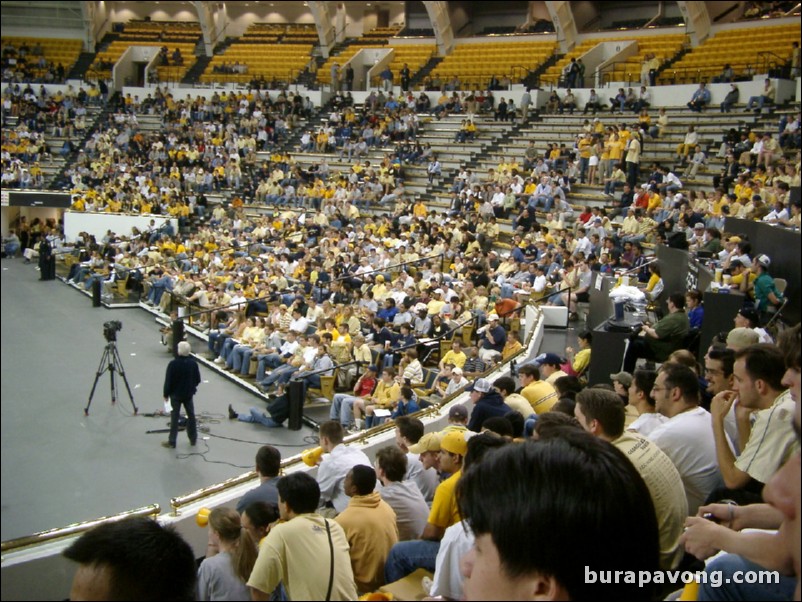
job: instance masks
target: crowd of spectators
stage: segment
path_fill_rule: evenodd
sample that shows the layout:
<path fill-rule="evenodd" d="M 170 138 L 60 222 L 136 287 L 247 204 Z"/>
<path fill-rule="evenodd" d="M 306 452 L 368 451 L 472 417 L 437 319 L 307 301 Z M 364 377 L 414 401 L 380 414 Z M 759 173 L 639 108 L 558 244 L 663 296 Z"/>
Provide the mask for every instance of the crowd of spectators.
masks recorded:
<path fill-rule="evenodd" d="M 725 342 L 712 343 L 702 371 L 691 354 L 675 353 L 657 370 L 642 369 L 610 375 L 612 383 L 587 387 L 553 369 L 554 384 L 541 379 L 550 359 L 523 366 L 520 393 L 512 377 L 473 380 L 468 404 L 453 405 L 441 430 L 427 432 L 423 421 L 406 415 L 395 420 L 395 441 L 378 449 L 373 462 L 357 447 L 345 443 L 345 430 L 337 420 L 323 423 L 319 431 L 320 448 L 308 456 L 317 467 L 316 479 L 302 471 L 280 476 L 281 454 L 269 444 L 258 450 L 254 466 L 260 482 L 233 508 L 217 508 L 208 515 L 208 548 L 195 580 L 193 559 L 188 547 L 170 531 L 132 519 L 101 526 L 81 537 L 64 555 L 80 564 L 73 583 L 72 598 L 87 591 L 92 571 L 112 572 L 106 581 L 93 580 L 92 591 L 123 596 L 191 599 L 197 586 L 201 599 L 242 596 L 299 599 L 350 599 L 384 588 L 391 593 L 401 580 L 424 596 L 448 599 L 540 599 L 530 592 L 545 589 L 551 599 L 579 599 L 613 592 L 629 599 L 658 600 L 683 588 L 664 571 L 697 571 L 698 600 L 798 598 L 800 578 L 799 502 L 800 420 L 800 325 L 784 331 L 776 344 L 755 344 L 733 329 Z M 155 545 L 171 550 L 171 583 L 155 578 L 150 562 L 136 562 L 134 547 Z M 763 571 L 771 580 L 744 578 L 744 571 Z M 418 569 L 431 571 L 431 578 L 406 579 Z M 617 571 L 631 572 L 632 579 L 607 578 Z M 531 435 L 525 432 L 525 416 L 534 424 Z M 536 545 L 531 538 L 553 541 L 551 546 Z M 333 563 L 313 562 L 328 553 Z M 112 578 L 123 570 L 129 579 Z"/>
<path fill-rule="evenodd" d="M 9 42 L 4 42 L 1 51 L 2 81 L 17 83 L 33 83 L 56 84 L 64 83 L 68 70 L 62 63 L 55 64 L 47 60 L 42 47 L 38 43 L 31 47 L 24 43 L 17 47 Z"/>

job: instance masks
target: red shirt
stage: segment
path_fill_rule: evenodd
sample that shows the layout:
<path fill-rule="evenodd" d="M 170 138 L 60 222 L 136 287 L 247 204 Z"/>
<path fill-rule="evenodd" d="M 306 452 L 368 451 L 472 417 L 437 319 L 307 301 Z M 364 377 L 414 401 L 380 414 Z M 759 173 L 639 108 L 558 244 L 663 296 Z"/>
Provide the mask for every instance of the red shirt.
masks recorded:
<path fill-rule="evenodd" d="M 376 378 L 366 376 L 359 381 L 358 386 L 356 390 L 356 395 L 359 397 L 365 397 L 370 395 L 373 391 L 377 383 Z"/>

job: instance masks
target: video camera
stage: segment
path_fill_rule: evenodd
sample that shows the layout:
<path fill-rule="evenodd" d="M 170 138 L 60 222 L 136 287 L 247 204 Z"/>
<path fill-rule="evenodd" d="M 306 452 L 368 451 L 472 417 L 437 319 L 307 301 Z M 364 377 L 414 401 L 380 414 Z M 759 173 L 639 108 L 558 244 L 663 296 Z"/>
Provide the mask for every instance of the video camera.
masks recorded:
<path fill-rule="evenodd" d="M 103 324 L 104 331 L 103 331 L 105 339 L 109 342 L 116 341 L 117 335 L 116 333 L 122 329 L 122 322 L 115 320 L 111 320 L 113 321 L 108 321 Z"/>

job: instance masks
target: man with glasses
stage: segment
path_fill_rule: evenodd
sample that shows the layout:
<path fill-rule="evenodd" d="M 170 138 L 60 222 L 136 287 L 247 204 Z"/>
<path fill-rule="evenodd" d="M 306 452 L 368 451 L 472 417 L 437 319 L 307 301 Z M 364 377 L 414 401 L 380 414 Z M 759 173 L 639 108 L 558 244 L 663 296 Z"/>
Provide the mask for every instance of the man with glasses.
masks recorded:
<path fill-rule="evenodd" d="M 711 431 L 711 415 L 699 405 L 699 385 L 697 375 L 687 366 L 669 362 L 664 364 L 659 371 L 651 391 L 657 411 L 669 419 L 651 432 L 648 438 L 654 442 L 672 459 L 682 478 L 688 502 L 689 513 L 693 515 L 719 483 L 720 476 L 716 456 L 716 447 Z"/>

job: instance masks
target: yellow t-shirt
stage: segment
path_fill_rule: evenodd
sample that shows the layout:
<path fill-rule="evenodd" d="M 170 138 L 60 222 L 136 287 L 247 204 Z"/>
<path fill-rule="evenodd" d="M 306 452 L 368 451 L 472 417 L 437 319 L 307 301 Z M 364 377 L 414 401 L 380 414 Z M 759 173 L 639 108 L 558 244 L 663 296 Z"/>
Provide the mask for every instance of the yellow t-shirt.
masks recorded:
<path fill-rule="evenodd" d="M 444 364 L 452 364 L 458 368 L 462 369 L 467 359 L 466 354 L 461 351 L 459 353 L 455 353 L 453 350 L 449 350 L 444 356 L 442 360 Z"/>
<path fill-rule="evenodd" d="M 591 351 L 590 349 L 583 349 L 576 353 L 572 366 L 572 369 L 578 374 L 582 373 L 586 369 L 589 364 Z"/>
<path fill-rule="evenodd" d="M 428 520 L 428 523 L 443 529 L 455 524 L 461 520 L 459 512 L 455 490 L 457 483 L 461 477 L 462 473 L 460 470 L 438 485 L 435 492 Z"/>
<path fill-rule="evenodd" d="M 550 411 L 553 406 L 558 400 L 558 394 L 552 385 L 543 380 L 531 383 L 522 389 L 521 393 L 529 402 L 533 410 L 537 414 L 541 414 Z"/>

